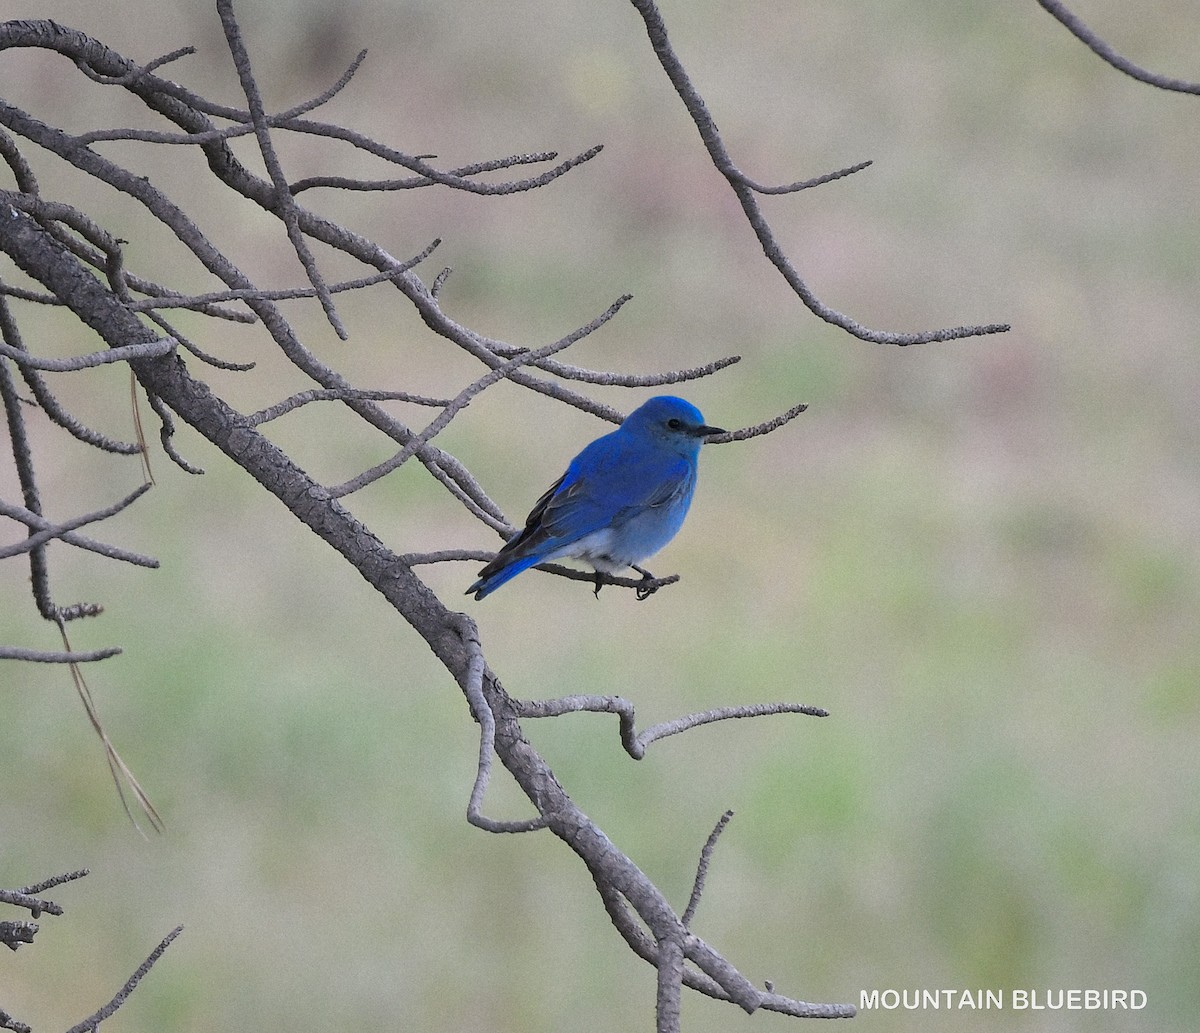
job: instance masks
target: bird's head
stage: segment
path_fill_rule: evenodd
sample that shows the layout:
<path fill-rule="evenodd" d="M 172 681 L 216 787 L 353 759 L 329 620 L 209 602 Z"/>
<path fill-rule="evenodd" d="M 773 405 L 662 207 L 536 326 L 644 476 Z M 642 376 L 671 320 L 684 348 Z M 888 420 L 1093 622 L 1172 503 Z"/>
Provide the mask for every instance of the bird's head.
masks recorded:
<path fill-rule="evenodd" d="M 686 454 L 695 454 L 706 436 L 725 433 L 722 428 L 706 425 L 702 414 L 695 406 L 680 398 L 672 396 L 657 396 L 649 400 L 629 415 L 622 425 L 622 430 Z"/>

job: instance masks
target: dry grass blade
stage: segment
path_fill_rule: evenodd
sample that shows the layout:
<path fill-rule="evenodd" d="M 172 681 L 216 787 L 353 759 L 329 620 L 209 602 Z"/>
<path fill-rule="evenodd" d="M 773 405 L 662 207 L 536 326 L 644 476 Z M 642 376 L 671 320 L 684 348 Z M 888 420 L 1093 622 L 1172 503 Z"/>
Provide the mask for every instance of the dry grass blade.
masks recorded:
<path fill-rule="evenodd" d="M 138 832 L 145 835 L 130 807 L 123 782 L 127 784 L 153 829 L 161 833 L 165 828 L 165 824 L 135 776 L 119 754 L 103 726 L 89 688 L 77 663 L 71 662 L 69 666 L 75 686 L 93 728 L 103 744 L 109 768 L 124 811 Z M 60 619 L 58 625 L 65 649 L 72 650 L 64 625 Z"/>
<path fill-rule="evenodd" d="M 155 484 L 150 463 L 149 455 L 140 414 L 140 409 L 138 399 L 136 374 L 130 369 L 130 387 L 131 407 L 137 443 L 146 480 L 151 484 Z"/>

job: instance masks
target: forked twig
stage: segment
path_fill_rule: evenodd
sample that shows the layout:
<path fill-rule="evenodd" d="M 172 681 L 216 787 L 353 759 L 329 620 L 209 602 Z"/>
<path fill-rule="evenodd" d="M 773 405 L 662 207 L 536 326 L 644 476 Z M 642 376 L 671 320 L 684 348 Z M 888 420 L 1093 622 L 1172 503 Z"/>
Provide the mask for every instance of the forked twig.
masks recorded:
<path fill-rule="evenodd" d="M 498 365 L 463 389 L 421 433 L 412 438 L 398 454 L 343 484 L 330 489 L 331 496 L 338 497 L 357 491 L 399 467 L 447 426 L 451 421 L 471 400 L 488 387 L 510 376 L 521 367 L 564 350 L 609 321 L 632 296 L 625 294 L 589 323 L 579 328 L 555 342 L 540 349 L 519 353 L 512 358 Z"/>
<path fill-rule="evenodd" d="M 902 346 L 1003 332 L 1010 330 L 1009 324 L 963 326 L 906 334 L 871 329 L 823 303 L 806 284 L 778 242 L 755 197 L 756 193 L 789 192 L 806 187 L 809 183 L 792 184 L 777 190 L 761 187 L 748 178 L 735 164 L 706 105 L 668 39 L 666 25 L 654 0 L 630 0 L 644 20 L 650 42 L 669 80 L 688 111 L 715 166 L 728 180 L 767 257 L 782 275 L 808 309 L 825 321 L 838 326 L 862 340 Z M 825 177 L 825 182 L 865 167 L 865 162 Z"/>
<path fill-rule="evenodd" d="M 301 229 L 296 207 L 278 156 L 271 140 L 263 101 L 251 69 L 250 58 L 234 14 L 232 0 L 217 0 L 217 8 L 232 58 L 247 99 L 259 148 L 275 190 L 274 210 L 286 227 L 288 237 L 299 260 L 304 268 L 331 325 L 341 340 L 347 340 L 348 334 L 337 312 L 331 295 Z"/>
<path fill-rule="evenodd" d="M 636 730 L 634 705 L 631 701 L 617 696 L 579 694 L 544 700 L 514 700 L 513 704 L 521 718 L 537 718 L 556 717 L 572 713 L 610 713 L 619 716 L 619 731 L 623 748 L 636 761 L 644 758 L 647 747 L 654 741 L 714 722 L 786 714 L 799 714 L 816 717 L 827 717 L 830 713 L 822 708 L 791 702 L 741 705 L 717 708 L 688 715 L 654 725 L 639 734 Z"/>

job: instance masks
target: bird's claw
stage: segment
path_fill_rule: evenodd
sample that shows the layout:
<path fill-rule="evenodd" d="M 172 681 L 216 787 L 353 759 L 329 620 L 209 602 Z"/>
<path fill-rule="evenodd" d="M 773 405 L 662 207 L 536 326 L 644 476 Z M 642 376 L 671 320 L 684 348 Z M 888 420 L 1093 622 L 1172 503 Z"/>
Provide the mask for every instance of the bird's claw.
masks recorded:
<path fill-rule="evenodd" d="M 656 592 L 661 586 L 655 583 L 655 578 L 649 571 L 633 564 L 633 569 L 642 575 L 642 583 L 635 587 L 636 597 L 638 601 L 643 601 Z"/>

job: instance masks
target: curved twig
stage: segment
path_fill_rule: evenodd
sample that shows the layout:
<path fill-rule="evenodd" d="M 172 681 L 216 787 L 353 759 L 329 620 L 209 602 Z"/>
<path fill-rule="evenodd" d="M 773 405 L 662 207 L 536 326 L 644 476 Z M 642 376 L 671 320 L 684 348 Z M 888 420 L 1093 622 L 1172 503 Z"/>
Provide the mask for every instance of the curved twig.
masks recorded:
<path fill-rule="evenodd" d="M 548 826 L 543 815 L 532 819 L 502 821 L 489 818 L 482 813 L 482 802 L 490 781 L 491 763 L 495 748 L 496 723 L 494 715 L 482 691 L 485 662 L 475 622 L 465 615 L 459 613 L 457 623 L 460 636 L 468 652 L 469 659 L 462 687 L 475 718 L 480 727 L 480 740 L 476 777 L 468 800 L 467 819 L 470 824 L 493 833 L 521 833 L 540 830 Z"/>
<path fill-rule="evenodd" d="M 24 523 L 31 528 L 37 527 L 28 537 L 13 545 L 0 547 L 0 560 L 28 552 L 55 538 L 67 538 L 69 532 L 79 527 L 107 519 L 125 509 L 150 489 L 150 484 L 144 483 L 122 500 L 106 508 L 88 513 L 57 524 L 51 524 L 23 507 L 16 507 L 0 499 L 0 513 Z"/>
<path fill-rule="evenodd" d="M 1059 0 L 1037 0 L 1041 6 L 1098 56 L 1112 67 L 1137 80 L 1164 90 L 1200 96 L 1200 83 L 1170 77 L 1144 69 L 1119 53 L 1091 29 Z"/>

